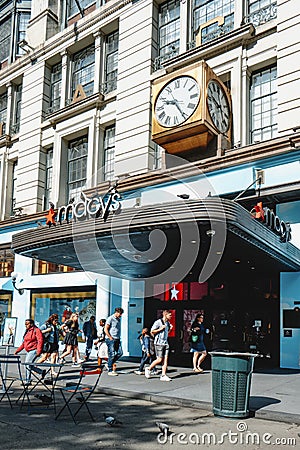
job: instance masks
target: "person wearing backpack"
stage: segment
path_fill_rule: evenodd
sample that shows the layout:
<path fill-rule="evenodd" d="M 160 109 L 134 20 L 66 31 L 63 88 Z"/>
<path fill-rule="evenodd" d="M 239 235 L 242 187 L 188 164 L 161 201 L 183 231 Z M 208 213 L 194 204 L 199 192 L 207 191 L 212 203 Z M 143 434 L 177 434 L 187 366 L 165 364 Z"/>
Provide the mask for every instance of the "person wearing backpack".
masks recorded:
<path fill-rule="evenodd" d="M 134 371 L 135 374 L 140 375 L 144 374 L 144 368 L 145 364 L 150 362 L 150 364 L 152 363 L 154 352 L 152 348 L 151 343 L 152 338 L 149 332 L 149 328 L 143 328 L 141 335 L 139 337 L 142 349 L 142 356 L 140 364 L 139 369 Z"/>
<path fill-rule="evenodd" d="M 191 327 L 191 350 L 190 350 L 193 354 L 193 371 L 197 373 L 202 373 L 203 371 L 200 365 L 204 360 L 206 358 L 207 354 L 206 348 L 204 342 L 204 335 L 206 331 L 205 327 L 203 324 L 204 317 L 201 313 L 197 314 L 193 323 Z"/>
<path fill-rule="evenodd" d="M 172 317 L 172 312 L 169 310 L 164 310 L 162 318 L 155 321 L 152 326 L 151 333 L 154 337 L 154 342 L 156 358 L 151 364 L 150 366 L 145 368 L 145 378 L 151 378 L 151 373 L 152 369 L 159 364 L 162 364 L 162 374 L 159 381 L 172 381 L 166 374 L 168 362 L 169 347 L 168 338 L 169 333 L 173 327 L 170 321 Z"/>

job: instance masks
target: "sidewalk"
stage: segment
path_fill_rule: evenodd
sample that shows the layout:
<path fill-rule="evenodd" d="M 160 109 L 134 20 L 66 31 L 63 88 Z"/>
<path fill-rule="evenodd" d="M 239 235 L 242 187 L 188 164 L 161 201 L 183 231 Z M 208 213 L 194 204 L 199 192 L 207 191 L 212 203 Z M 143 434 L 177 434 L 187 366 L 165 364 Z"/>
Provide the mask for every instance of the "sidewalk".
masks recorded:
<path fill-rule="evenodd" d="M 112 395 L 148 400 L 153 402 L 169 404 L 202 409 L 212 411 L 211 374 L 211 370 L 200 374 L 195 374 L 188 368 L 169 367 L 168 374 L 172 379 L 171 383 L 159 381 L 159 376 L 154 376 L 148 380 L 142 375 L 137 375 L 132 372 L 138 368 L 136 363 L 120 361 L 118 365 L 119 377 L 108 377 L 106 370 L 102 375 L 99 387 L 100 392 Z M 272 369 L 267 371 L 257 371 L 253 373 L 250 395 L 250 409 L 257 418 L 300 424 L 300 371 L 284 369 Z"/>

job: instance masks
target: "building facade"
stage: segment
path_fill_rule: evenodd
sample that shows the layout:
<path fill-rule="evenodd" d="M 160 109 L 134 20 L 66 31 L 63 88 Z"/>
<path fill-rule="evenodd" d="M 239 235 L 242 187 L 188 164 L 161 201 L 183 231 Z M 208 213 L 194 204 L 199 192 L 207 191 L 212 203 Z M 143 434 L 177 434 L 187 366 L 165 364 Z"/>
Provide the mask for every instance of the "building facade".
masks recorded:
<path fill-rule="evenodd" d="M 137 356 L 139 352 L 138 333 L 170 301 L 178 317 L 173 352 L 186 358 L 187 334 L 189 319 L 199 310 L 207 311 L 212 330 L 211 343 L 214 347 L 225 347 L 239 335 L 239 348 L 259 350 L 260 343 L 275 340 L 275 348 L 260 350 L 267 355 L 276 354 L 275 361 L 283 367 L 299 368 L 300 329 L 296 294 L 287 294 L 285 277 L 293 276 L 298 286 L 297 251 L 292 246 L 300 247 L 299 187 L 300 127 L 299 120 L 299 50 L 298 35 L 300 8 L 296 0 L 201 0 L 155 2 L 150 0 L 128 1 L 0 1 L 0 37 L 2 53 L 0 63 L 0 200 L 2 271 L 2 313 L 20 317 L 17 340 L 23 335 L 22 320 L 30 314 L 39 323 L 54 311 L 62 315 L 71 308 L 81 311 L 83 318 L 96 308 L 97 317 L 106 316 L 118 305 L 125 309 L 122 329 L 125 354 Z M 250 211 L 260 201 L 284 222 L 291 224 L 291 242 L 283 242 L 295 264 L 278 263 L 279 256 L 247 284 L 249 267 L 253 273 L 260 255 L 245 248 L 246 268 L 239 272 L 236 262 L 223 280 L 216 268 L 204 281 L 183 265 L 182 271 L 175 276 L 170 273 L 162 280 L 142 275 L 142 270 L 126 272 L 106 270 L 104 265 L 72 264 L 67 251 L 51 253 L 51 239 L 49 234 L 49 252 L 41 258 L 37 247 L 29 254 L 21 245 L 11 248 L 12 236 L 37 230 L 41 233 L 55 232 L 44 224 L 50 202 L 56 207 L 78 203 L 82 191 L 104 195 L 117 181 L 122 198 L 122 212 L 129 208 L 140 209 L 172 202 L 178 209 L 178 195 L 187 194 L 190 200 L 214 196 L 237 202 Z M 184 75 L 203 61 L 214 72 L 217 81 L 228 93 L 230 103 L 228 128 L 218 130 L 217 118 L 220 107 L 204 103 L 210 124 L 203 123 L 207 140 L 190 148 L 175 144 L 171 151 L 165 143 L 158 144 L 153 132 L 156 99 L 154 85 L 162 80 Z M 169 121 L 174 120 L 174 129 L 165 133 L 169 140 L 187 123 L 180 102 L 176 107 L 184 119 L 182 124 L 167 114 L 161 119 L 169 130 Z M 232 240 L 232 249 L 224 250 L 227 260 L 242 261 L 242 256 L 235 253 L 240 244 Z M 245 296 L 243 329 L 237 330 L 239 299 Z M 24 294 L 13 289 L 10 282 L 12 270 L 19 274 L 18 285 L 25 288 Z M 200 86 L 200 105 L 206 89 L 204 82 Z M 54 229 L 59 239 L 63 233 L 58 223 Z M 235 273 L 241 273 L 241 283 L 235 283 Z M 247 306 L 255 296 L 254 312 Z M 192 130 L 188 126 L 185 132 L 186 142 Z M 134 265 L 142 255 L 136 250 Z M 164 100 L 166 105 L 176 105 L 173 100 Z M 187 302 L 184 310 L 179 298 Z M 202 135 L 203 127 L 196 132 Z"/>

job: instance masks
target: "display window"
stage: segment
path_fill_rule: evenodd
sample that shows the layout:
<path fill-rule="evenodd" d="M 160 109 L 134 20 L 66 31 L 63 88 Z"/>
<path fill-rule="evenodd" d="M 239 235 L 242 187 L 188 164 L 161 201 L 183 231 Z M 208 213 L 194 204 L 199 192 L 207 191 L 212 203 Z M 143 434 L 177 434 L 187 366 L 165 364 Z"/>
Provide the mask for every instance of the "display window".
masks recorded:
<path fill-rule="evenodd" d="M 31 310 L 31 317 L 33 317 L 37 326 L 40 327 L 48 318 L 52 314 L 58 314 L 60 324 L 61 324 L 68 320 L 73 312 L 78 313 L 79 317 L 79 326 L 82 330 L 83 323 L 88 320 L 89 320 L 92 315 L 96 315 L 96 294 L 94 290 L 90 292 L 65 292 L 37 293 L 32 295 Z M 79 342 L 82 341 L 80 334 L 78 337 Z"/>
<path fill-rule="evenodd" d="M 0 295 L 0 338 L 4 337 L 3 336 L 4 326 L 5 319 L 8 317 L 11 317 L 12 297 L 12 296 L 9 292 L 8 294 L 4 294 Z"/>

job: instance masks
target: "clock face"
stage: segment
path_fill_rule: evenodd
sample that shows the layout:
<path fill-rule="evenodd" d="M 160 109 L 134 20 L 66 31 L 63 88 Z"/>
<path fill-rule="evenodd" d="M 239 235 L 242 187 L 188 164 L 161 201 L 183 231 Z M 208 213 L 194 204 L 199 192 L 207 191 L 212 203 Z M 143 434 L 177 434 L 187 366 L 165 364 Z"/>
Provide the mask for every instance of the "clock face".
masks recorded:
<path fill-rule="evenodd" d="M 229 105 L 226 94 L 220 85 L 217 81 L 212 80 L 208 83 L 207 92 L 207 104 L 210 116 L 214 124 L 219 131 L 223 133 L 227 132 L 229 128 L 230 120 L 230 110 Z"/>
<path fill-rule="evenodd" d="M 155 116 L 158 123 L 164 127 L 174 127 L 183 123 L 194 113 L 198 105 L 200 97 L 200 89 L 196 80 L 189 76 L 180 76 L 175 78 L 164 86 L 157 97 L 155 105 Z"/>

